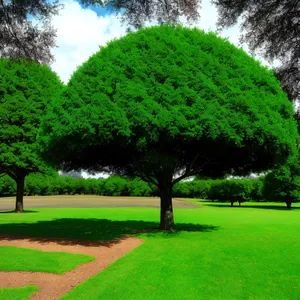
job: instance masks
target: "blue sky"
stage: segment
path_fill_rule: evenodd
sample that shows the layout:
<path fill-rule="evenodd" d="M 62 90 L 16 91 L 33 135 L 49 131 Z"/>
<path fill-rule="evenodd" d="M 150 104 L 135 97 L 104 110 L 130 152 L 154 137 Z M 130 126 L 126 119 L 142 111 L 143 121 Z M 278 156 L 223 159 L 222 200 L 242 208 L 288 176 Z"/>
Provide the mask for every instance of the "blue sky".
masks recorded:
<path fill-rule="evenodd" d="M 107 7 L 103 7 L 99 6 L 89 5 L 88 7 L 81 5 L 82 8 L 89 9 L 93 11 L 98 15 L 96 16 L 105 16 L 110 14 L 110 12 L 108 8 Z M 80 0 L 75 0 L 79 3 L 80 3 Z"/>

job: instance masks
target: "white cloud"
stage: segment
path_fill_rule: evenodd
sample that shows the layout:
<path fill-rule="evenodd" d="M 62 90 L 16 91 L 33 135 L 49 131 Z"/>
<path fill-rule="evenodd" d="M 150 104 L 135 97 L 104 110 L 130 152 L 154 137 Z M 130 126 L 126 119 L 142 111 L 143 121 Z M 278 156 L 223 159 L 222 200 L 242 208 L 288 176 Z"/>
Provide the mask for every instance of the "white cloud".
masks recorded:
<path fill-rule="evenodd" d="M 53 25 L 57 30 L 57 47 L 52 50 L 55 57 L 55 61 L 52 65 L 52 69 L 59 75 L 64 82 L 67 82 L 72 74 L 78 66 L 88 59 L 91 55 L 99 50 L 99 46 L 102 46 L 112 39 L 122 37 L 126 32 L 126 26 L 122 24 L 118 17 L 115 15 L 97 16 L 96 12 L 89 9 L 83 9 L 76 0 L 64 0 L 64 8 L 58 15 L 53 18 Z M 203 1 L 200 12 L 201 18 L 199 22 L 195 24 L 183 23 L 188 26 L 196 26 L 206 31 L 216 31 L 217 12 L 215 7 L 209 1 Z M 238 28 L 235 27 L 220 34 L 224 37 L 229 37 L 230 41 L 238 45 Z M 151 26 L 155 23 L 148 23 L 147 26 Z"/>
<path fill-rule="evenodd" d="M 101 173 L 91 174 L 85 171 L 81 171 L 81 176 L 84 178 L 93 178 L 97 179 L 102 178 L 107 178 L 111 175 L 105 173 Z"/>
<path fill-rule="evenodd" d="M 186 26 L 192 27 L 196 27 L 205 31 L 206 32 L 212 31 L 215 32 L 217 31 L 217 27 L 216 25 L 218 18 L 217 10 L 215 6 L 210 2 L 212 1 L 202 0 L 202 4 L 201 7 L 198 11 L 198 12 L 200 16 L 200 20 L 196 23 L 192 23 L 187 21 L 183 18 L 181 18 L 181 22 Z M 219 35 L 225 38 L 228 38 L 230 42 L 238 46 L 239 44 L 239 39 L 240 33 L 239 26 L 234 26 L 234 27 L 222 31 Z"/>
<path fill-rule="evenodd" d="M 67 82 L 72 74 L 78 66 L 88 59 L 91 55 L 99 50 L 99 46 L 102 46 L 112 39 L 122 37 L 126 32 L 126 25 L 123 25 L 116 15 L 97 16 L 96 12 L 89 9 L 83 9 L 76 0 L 63 0 L 64 8 L 58 15 L 53 18 L 53 25 L 57 30 L 57 47 L 52 50 L 55 57 L 55 61 L 52 65 L 52 69 L 59 75 L 64 82 Z M 181 21 L 186 26 L 197 27 L 206 31 L 216 31 L 216 23 L 218 17 L 216 7 L 209 1 L 203 0 L 201 8 L 199 12 L 201 17 L 199 22 L 192 24 L 183 19 Z M 240 47 L 239 41 L 240 31 L 238 25 L 221 32 L 221 36 L 229 39 L 230 42 Z M 156 23 L 148 23 L 147 26 L 150 26 Z M 243 44 L 243 48 L 247 51 L 247 47 Z M 263 64 L 267 64 L 264 60 Z"/>
<path fill-rule="evenodd" d="M 68 81 L 71 75 L 76 69 L 80 65 L 90 57 L 94 53 L 98 51 L 100 46 L 104 45 L 113 38 L 117 38 L 125 34 L 126 29 L 115 15 L 102 16 L 98 17 L 96 13 L 89 9 L 83 9 L 75 0 L 64 0 L 64 8 L 60 13 L 60 15 L 54 17 L 52 24 L 57 30 L 57 48 L 52 49 L 55 57 L 55 61 L 51 67 L 61 78 L 64 82 Z"/>
<path fill-rule="evenodd" d="M 63 0 L 64 8 L 59 15 L 53 18 L 53 25 L 57 30 L 57 47 L 52 50 L 55 57 L 55 61 L 52 65 L 52 69 L 59 75 L 64 82 L 67 82 L 72 74 L 78 66 L 88 59 L 91 55 L 99 50 L 99 46 L 102 46 L 112 39 L 122 37 L 126 32 L 126 25 L 123 25 L 116 15 L 97 16 L 96 12 L 89 9 L 83 9 L 76 0 Z M 216 23 L 218 17 L 216 7 L 209 1 L 203 0 L 201 8 L 199 12 L 201 17 L 199 22 L 192 24 L 183 19 L 181 20 L 185 26 L 197 27 L 206 31 L 216 31 Z M 221 32 L 221 36 L 230 39 L 228 40 L 240 48 L 239 40 L 240 32 L 238 25 Z M 263 63 L 269 65 L 266 61 L 260 59 Z M 248 50 L 246 46 L 242 45 L 243 49 Z M 153 25 L 155 23 L 148 23 L 147 26 Z"/>

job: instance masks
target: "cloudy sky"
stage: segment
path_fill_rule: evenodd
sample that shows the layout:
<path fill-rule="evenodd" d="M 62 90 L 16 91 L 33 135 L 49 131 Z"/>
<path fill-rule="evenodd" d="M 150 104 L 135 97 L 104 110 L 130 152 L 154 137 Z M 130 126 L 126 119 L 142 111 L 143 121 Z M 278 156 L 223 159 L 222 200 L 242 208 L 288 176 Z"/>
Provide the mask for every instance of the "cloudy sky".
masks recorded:
<path fill-rule="evenodd" d="M 53 49 L 55 57 L 55 63 L 53 63 L 52 68 L 61 78 L 66 83 L 74 71 L 80 65 L 85 61 L 102 46 L 112 39 L 120 37 L 126 34 L 124 26 L 116 15 L 109 14 L 106 9 L 93 7 L 84 8 L 75 0 L 64 0 L 64 9 L 53 20 L 53 25 L 57 30 L 57 48 Z M 203 0 L 200 12 L 201 18 L 198 24 L 188 24 L 197 27 L 207 31 L 216 30 L 217 13 L 215 8 L 210 2 L 210 0 Z M 239 29 L 236 27 L 222 33 L 222 37 L 228 37 L 230 41 L 238 45 Z"/>

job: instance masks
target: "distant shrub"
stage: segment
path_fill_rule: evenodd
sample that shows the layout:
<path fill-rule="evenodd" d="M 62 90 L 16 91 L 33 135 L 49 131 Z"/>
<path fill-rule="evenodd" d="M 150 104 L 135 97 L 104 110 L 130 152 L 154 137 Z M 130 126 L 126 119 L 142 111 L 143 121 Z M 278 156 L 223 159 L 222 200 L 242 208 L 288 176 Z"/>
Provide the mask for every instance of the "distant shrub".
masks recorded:
<path fill-rule="evenodd" d="M 173 193 L 174 197 L 199 198 L 202 199 L 207 199 L 208 197 L 209 190 L 211 186 L 212 182 L 212 180 L 192 180 L 194 181 L 181 182 L 177 183 L 174 187 L 173 189 Z"/>
<path fill-rule="evenodd" d="M 246 179 L 234 179 L 220 180 L 216 180 L 212 183 L 208 194 L 208 198 L 212 200 L 229 201 L 233 204 L 233 202 L 237 202 L 241 203 L 247 201 L 255 200 L 258 201 L 263 199 L 262 194 L 262 187 L 263 183 L 261 179 Z"/>
<path fill-rule="evenodd" d="M 2 176 L 0 179 L 0 197 L 5 197 L 13 195 L 15 195 L 16 191 L 16 185 L 15 181 L 8 176 L 6 175 L 7 176 Z"/>
<path fill-rule="evenodd" d="M 103 195 L 108 196 L 126 196 L 128 195 L 127 184 L 128 179 L 117 176 L 111 176 L 105 180 L 105 182 L 103 186 Z"/>
<path fill-rule="evenodd" d="M 152 196 L 154 193 L 154 187 L 145 182 L 139 178 L 134 178 L 133 180 L 129 180 L 127 183 L 127 187 L 128 195 L 133 196 Z"/>

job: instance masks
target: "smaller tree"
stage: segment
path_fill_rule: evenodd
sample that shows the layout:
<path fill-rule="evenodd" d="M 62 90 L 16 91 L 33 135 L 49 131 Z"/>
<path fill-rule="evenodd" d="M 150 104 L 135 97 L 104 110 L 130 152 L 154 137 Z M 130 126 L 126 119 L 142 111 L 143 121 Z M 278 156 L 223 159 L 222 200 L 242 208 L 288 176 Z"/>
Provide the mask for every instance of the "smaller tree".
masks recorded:
<path fill-rule="evenodd" d="M 17 185 L 16 208 L 16 212 L 23 212 L 23 204 L 24 182 L 27 175 L 31 173 L 41 171 L 45 166 L 38 155 L 39 145 L 36 139 L 41 117 L 43 115 L 46 104 L 50 101 L 50 98 L 63 86 L 56 74 L 51 71 L 49 67 L 34 62 L 30 60 L 18 59 L 14 60 L 4 59 L 0 59 L 0 134 L 1 138 L 0 151 L 0 162 L 1 170 L 14 179 Z"/>
<path fill-rule="evenodd" d="M 300 178 L 299 174 L 300 168 L 299 161 L 298 157 L 296 158 L 290 159 L 288 163 L 274 170 L 266 175 L 264 185 L 264 194 L 266 199 L 272 201 L 281 201 L 285 202 L 288 209 L 291 209 L 293 202 L 300 200 Z"/>

